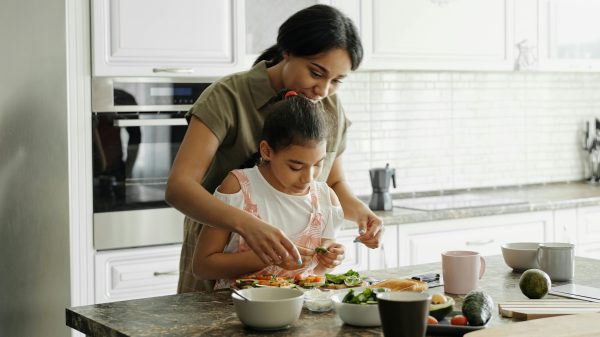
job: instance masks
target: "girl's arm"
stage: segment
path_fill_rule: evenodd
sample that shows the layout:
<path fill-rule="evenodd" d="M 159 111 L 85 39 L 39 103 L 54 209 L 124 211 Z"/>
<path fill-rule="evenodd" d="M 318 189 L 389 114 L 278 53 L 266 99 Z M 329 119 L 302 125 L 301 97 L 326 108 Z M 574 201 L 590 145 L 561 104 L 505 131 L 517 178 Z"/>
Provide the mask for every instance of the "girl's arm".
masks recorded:
<path fill-rule="evenodd" d="M 383 220 L 372 212 L 367 205 L 357 198 L 351 190 L 345 179 L 343 172 L 341 158 L 337 157 L 334 162 L 330 173 L 327 180 L 327 184 L 334 190 L 339 200 L 344 212 L 346 219 L 356 221 L 359 229 L 359 235 L 357 239 L 370 248 L 378 248 L 380 243 L 380 238 L 383 232 Z"/>
<path fill-rule="evenodd" d="M 196 221 L 231 232 L 237 232 L 242 236 L 264 264 L 281 262 L 281 258 L 291 261 L 300 261 L 300 256 L 295 246 L 281 230 L 241 210 L 226 204 L 217 199 L 200 184 L 204 178 L 219 146 L 219 141 L 209 128 L 197 118 L 192 117 L 185 136 L 173 164 L 172 170 L 168 180 L 165 198 L 169 204 Z"/>
<path fill-rule="evenodd" d="M 224 250 L 228 242 L 231 235 L 230 231 L 209 226 L 203 226 L 197 240 L 194 253 L 192 270 L 195 277 L 201 279 L 212 280 L 226 278 L 233 278 L 260 270 L 266 266 L 253 251 L 240 252 L 234 253 L 225 253 Z M 218 188 L 218 191 L 224 194 L 235 194 L 239 192 L 241 188 L 238 179 L 230 173 L 226 177 L 223 182 Z"/>

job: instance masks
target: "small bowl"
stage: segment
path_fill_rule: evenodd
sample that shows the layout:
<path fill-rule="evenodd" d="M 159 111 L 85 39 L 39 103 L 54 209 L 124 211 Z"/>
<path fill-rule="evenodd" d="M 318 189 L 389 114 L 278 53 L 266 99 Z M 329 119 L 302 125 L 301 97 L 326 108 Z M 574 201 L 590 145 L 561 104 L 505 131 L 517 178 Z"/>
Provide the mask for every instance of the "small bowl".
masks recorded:
<path fill-rule="evenodd" d="M 513 243 L 506 243 L 501 246 L 502 253 L 505 263 L 516 271 L 522 271 L 534 268 L 539 268 L 537 260 L 537 249 L 540 243 L 534 242 L 515 242 Z"/>
<path fill-rule="evenodd" d="M 248 302 L 233 292 L 232 297 L 236 313 L 241 322 L 247 326 L 255 329 L 264 330 L 276 330 L 288 328 L 294 322 L 299 318 L 302 309 L 304 294 L 301 290 L 290 288 L 252 288 L 244 289 L 239 291 L 244 296 L 250 300 Z"/>
<path fill-rule="evenodd" d="M 318 289 L 312 289 L 304 292 L 304 306 L 309 310 L 313 312 L 325 312 L 329 311 L 333 309 L 333 302 L 331 298 L 335 292 L 331 291 L 322 291 Z"/>
<path fill-rule="evenodd" d="M 375 327 L 381 325 L 378 306 L 377 304 L 364 304 L 342 303 L 343 299 L 346 295 L 349 289 L 344 291 L 338 291 L 336 294 L 332 295 L 332 300 L 334 304 L 335 311 L 343 322 L 350 325 L 364 327 Z M 357 288 L 350 288 L 354 290 L 355 294 L 361 293 L 367 288 L 361 287 Z M 384 290 L 388 291 L 389 289 Z"/>

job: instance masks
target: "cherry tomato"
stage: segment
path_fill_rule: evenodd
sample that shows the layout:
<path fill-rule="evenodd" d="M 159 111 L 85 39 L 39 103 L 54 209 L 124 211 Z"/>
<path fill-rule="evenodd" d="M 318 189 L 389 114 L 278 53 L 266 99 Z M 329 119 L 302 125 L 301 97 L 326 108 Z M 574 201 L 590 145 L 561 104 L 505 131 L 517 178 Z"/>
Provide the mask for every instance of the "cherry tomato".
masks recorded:
<path fill-rule="evenodd" d="M 438 320 L 432 316 L 429 315 L 427 319 L 427 324 L 431 325 L 435 325 L 438 324 Z"/>
<path fill-rule="evenodd" d="M 451 321 L 451 325 L 461 325 L 465 326 L 469 323 L 468 322 L 465 316 L 461 315 L 456 315 L 452 317 Z"/>

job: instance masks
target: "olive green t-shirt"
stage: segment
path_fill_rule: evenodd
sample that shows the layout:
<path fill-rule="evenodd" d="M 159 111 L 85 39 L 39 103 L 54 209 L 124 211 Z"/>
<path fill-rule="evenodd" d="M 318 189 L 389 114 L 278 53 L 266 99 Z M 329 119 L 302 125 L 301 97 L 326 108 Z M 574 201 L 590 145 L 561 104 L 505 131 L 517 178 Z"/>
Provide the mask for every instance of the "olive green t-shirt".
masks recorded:
<path fill-rule="evenodd" d="M 277 97 L 277 92 L 272 88 L 267 72 L 266 62 L 262 61 L 248 71 L 227 76 L 210 85 L 200 96 L 188 114 L 187 118 L 197 118 L 207 126 L 219 140 L 219 146 L 202 184 L 212 194 L 230 171 L 240 168 L 258 149 L 263 123 Z M 329 135 L 326 146 L 326 155 L 321 173 L 317 180 L 326 181 L 334 161 L 345 149 L 346 130 L 350 124 L 346 117 L 336 94 L 322 100 L 323 109 L 327 116 Z M 180 263 L 179 293 L 202 290 L 209 290 L 211 283 L 194 279 L 191 267 L 195 244 L 202 225 L 186 216 L 184 231 L 184 240 Z"/>

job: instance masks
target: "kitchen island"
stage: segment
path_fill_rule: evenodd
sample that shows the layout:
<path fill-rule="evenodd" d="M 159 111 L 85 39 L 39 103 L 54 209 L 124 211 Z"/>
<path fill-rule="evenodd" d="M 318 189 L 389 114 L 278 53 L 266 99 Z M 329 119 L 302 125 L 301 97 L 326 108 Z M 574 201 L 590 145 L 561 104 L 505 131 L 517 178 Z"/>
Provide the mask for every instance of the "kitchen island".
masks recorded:
<path fill-rule="evenodd" d="M 253 336 L 266 334 L 247 328 L 237 319 L 229 291 L 211 292 L 199 292 L 68 308 L 66 310 L 66 325 L 89 336 Z M 303 309 L 301 316 L 289 329 L 266 333 L 271 336 L 382 336 L 381 328 L 361 328 L 345 325 L 334 312 L 316 313 Z M 501 256 L 486 257 L 487 267 L 479 288 L 490 294 L 496 304 L 502 301 L 527 299 L 518 288 L 519 273 L 515 273 L 505 265 Z M 574 283 L 596 287 L 600 287 L 600 260 L 577 257 Z M 364 273 L 378 279 L 406 277 L 427 272 L 441 272 L 441 263 L 425 264 Z M 511 319 L 500 317 L 496 309 L 492 320 L 488 323 L 488 327 L 512 323 Z M 463 296 L 453 296 L 459 309 L 462 304 Z M 442 287 L 428 289 L 430 293 L 443 292 Z M 546 298 L 555 297 L 550 295 Z"/>

